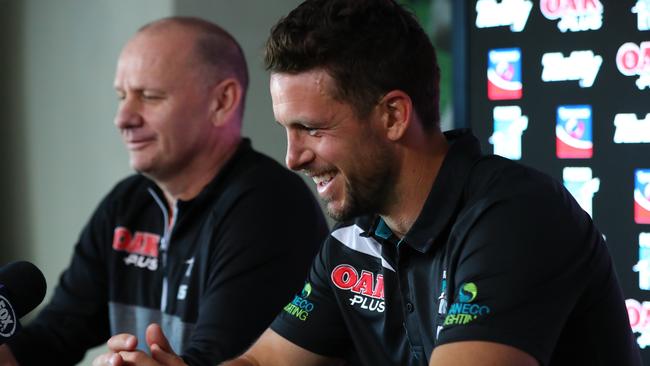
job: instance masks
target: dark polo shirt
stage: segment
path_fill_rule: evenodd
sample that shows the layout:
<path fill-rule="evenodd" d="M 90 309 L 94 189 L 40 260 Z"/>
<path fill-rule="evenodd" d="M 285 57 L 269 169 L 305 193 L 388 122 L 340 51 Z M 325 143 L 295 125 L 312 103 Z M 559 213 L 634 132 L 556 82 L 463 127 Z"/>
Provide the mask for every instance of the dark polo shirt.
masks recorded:
<path fill-rule="evenodd" d="M 445 343 L 474 340 L 495 342 L 515 347 L 531 355 L 544 365 L 640 365 L 639 352 L 633 340 L 623 298 L 606 245 L 590 218 L 560 184 L 544 174 L 499 157 L 481 155 L 478 141 L 466 131 L 447 132 L 450 148 L 424 206 L 414 225 L 402 240 L 398 240 L 379 216 L 367 216 L 337 225 L 315 260 L 305 286 L 284 309 L 272 325 L 272 329 L 295 344 L 319 354 L 348 359 L 352 364 L 375 365 L 427 365 L 434 348 Z"/>

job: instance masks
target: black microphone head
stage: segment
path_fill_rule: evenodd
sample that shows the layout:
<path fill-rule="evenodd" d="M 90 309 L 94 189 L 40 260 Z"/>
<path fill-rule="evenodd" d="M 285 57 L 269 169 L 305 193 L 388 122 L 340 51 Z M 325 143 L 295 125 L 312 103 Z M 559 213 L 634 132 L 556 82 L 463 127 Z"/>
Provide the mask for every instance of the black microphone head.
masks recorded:
<path fill-rule="evenodd" d="M 25 261 L 18 261 L 7 264 L 0 269 L 0 296 L 4 295 L 14 311 L 17 318 L 21 318 L 40 304 L 45 296 L 46 290 L 46 282 L 43 273 L 32 263 Z"/>

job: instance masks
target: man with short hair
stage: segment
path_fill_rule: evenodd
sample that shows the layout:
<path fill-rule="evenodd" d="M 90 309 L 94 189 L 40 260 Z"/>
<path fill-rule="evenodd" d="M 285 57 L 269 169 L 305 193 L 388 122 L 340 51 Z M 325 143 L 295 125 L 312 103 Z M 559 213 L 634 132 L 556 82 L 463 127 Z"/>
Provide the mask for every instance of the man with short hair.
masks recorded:
<path fill-rule="evenodd" d="M 233 37 L 217 25 L 195 18 L 174 17 L 156 21 L 141 28 L 121 51 L 114 84 L 120 103 L 114 120 L 129 153 L 131 167 L 139 173 L 120 182 L 101 203 L 80 236 L 70 266 L 63 274 L 52 300 L 32 323 L 2 349 L 1 361 L 32 365 L 54 364 L 69 365 L 77 363 L 88 349 L 104 342 L 114 333 L 131 333 L 130 345 L 146 347 L 145 328 L 151 323 L 158 323 L 170 338 L 170 346 L 189 365 L 213 365 L 239 354 L 257 338 L 291 297 L 292 290 L 301 286 L 312 260 L 327 232 L 320 208 L 302 180 L 271 159 L 253 150 L 249 140 L 240 136 L 248 78 L 245 59 L 240 47 Z"/>
<path fill-rule="evenodd" d="M 605 242 L 589 217 L 560 183 L 537 171 L 496 156 L 482 154 L 477 140 L 467 129 L 442 133 L 439 126 L 438 97 L 439 74 L 434 48 L 414 17 L 393 0 L 307 0 L 275 25 L 266 46 L 266 66 L 271 72 L 270 85 L 275 119 L 288 131 L 287 166 L 311 176 L 332 217 L 340 221 L 316 257 L 307 281 L 263 335 L 246 353 L 226 365 L 454 365 L 520 365 L 641 365 L 639 352 L 634 342 L 621 291 Z M 113 337 L 108 344 L 120 360 L 143 365 L 182 364 L 170 351 L 163 334 L 152 327 L 149 342 L 153 359 L 130 352 L 124 334 Z"/>

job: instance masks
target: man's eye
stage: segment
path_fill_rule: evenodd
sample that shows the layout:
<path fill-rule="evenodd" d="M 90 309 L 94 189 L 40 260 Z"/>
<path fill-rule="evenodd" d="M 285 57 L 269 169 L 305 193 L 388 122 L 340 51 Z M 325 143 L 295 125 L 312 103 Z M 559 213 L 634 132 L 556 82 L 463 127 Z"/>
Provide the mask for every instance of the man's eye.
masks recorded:
<path fill-rule="evenodd" d="M 319 131 L 318 129 L 314 128 L 306 128 L 306 130 L 309 136 L 317 136 Z"/>
<path fill-rule="evenodd" d="M 143 99 L 148 100 L 155 100 L 162 99 L 162 96 L 155 94 L 153 94 L 143 93 L 142 96 Z"/>

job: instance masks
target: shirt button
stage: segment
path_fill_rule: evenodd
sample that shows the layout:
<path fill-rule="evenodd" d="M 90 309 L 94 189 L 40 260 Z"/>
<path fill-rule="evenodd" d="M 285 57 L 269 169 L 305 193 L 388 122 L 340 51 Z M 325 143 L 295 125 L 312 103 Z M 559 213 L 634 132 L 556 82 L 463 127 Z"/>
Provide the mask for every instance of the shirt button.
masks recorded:
<path fill-rule="evenodd" d="M 406 309 L 408 313 L 412 313 L 414 309 L 413 304 L 411 302 L 407 302 L 406 305 Z"/>

